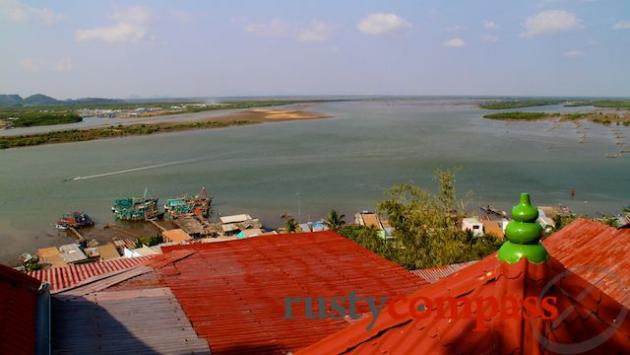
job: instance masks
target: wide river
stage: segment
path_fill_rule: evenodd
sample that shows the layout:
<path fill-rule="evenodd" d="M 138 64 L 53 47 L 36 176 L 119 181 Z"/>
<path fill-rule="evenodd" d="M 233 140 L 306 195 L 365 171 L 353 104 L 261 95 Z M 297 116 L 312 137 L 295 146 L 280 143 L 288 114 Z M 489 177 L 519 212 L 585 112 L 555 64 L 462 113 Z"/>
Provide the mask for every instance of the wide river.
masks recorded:
<path fill-rule="evenodd" d="M 433 189 L 432 175 L 435 168 L 458 167 L 457 188 L 461 194 L 473 192 L 468 206 L 472 212 L 480 205 L 490 203 L 506 210 L 516 202 L 520 192 L 528 191 L 536 204 L 564 204 L 581 213 L 616 213 L 630 202 L 630 157 L 610 159 L 605 154 L 619 151 L 618 143 L 630 144 L 630 129 L 589 124 L 509 123 L 481 118 L 487 111 L 479 109 L 471 99 L 422 99 L 321 103 L 309 105 L 307 109 L 329 113 L 330 119 L 285 122 L 74 143 L 40 146 L 0 151 L 0 261 L 11 262 L 22 252 L 68 241 L 57 235 L 52 224 L 63 212 L 84 210 L 96 219 L 100 226 L 112 222 L 110 208 L 113 198 L 142 194 L 146 187 L 152 195 L 162 198 L 197 192 L 204 185 L 215 198 L 215 208 L 220 214 L 247 213 L 261 218 L 266 226 L 277 226 L 284 212 L 295 215 L 302 221 L 322 218 L 329 209 L 340 209 L 350 221 L 354 212 L 374 208 L 388 187 L 397 183 L 410 182 Z M 571 110 L 557 105 L 529 110 Z M 575 189 L 576 197 L 571 199 L 570 190 Z"/>

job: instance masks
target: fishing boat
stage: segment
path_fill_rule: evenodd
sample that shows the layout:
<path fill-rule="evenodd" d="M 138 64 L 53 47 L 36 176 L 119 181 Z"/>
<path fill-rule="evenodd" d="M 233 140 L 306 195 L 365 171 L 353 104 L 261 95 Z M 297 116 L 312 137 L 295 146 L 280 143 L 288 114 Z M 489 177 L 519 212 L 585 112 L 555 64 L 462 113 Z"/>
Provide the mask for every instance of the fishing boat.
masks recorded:
<path fill-rule="evenodd" d="M 158 207 L 158 198 L 148 197 L 148 192 L 146 188 L 143 197 L 132 197 L 113 200 L 112 211 L 116 219 L 124 221 L 140 221 L 158 218 L 161 215 Z"/>
<path fill-rule="evenodd" d="M 187 195 L 177 198 L 169 199 L 165 202 L 164 209 L 167 214 L 171 217 L 175 217 L 183 215 L 193 215 L 206 218 L 210 215 L 210 211 L 212 199 L 205 188 L 203 186 L 199 193 L 193 197 L 185 196 Z"/>
<path fill-rule="evenodd" d="M 86 213 L 77 211 L 69 214 L 65 214 L 56 222 L 55 227 L 60 230 L 66 230 L 71 227 L 77 229 L 85 227 L 93 226 L 94 222 Z"/>

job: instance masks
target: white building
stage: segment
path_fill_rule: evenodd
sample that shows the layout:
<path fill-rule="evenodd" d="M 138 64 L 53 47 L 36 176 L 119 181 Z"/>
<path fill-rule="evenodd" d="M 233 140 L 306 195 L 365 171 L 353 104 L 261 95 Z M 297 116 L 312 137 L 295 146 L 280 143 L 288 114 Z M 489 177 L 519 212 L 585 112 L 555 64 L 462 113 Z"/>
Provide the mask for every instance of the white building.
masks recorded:
<path fill-rule="evenodd" d="M 462 230 L 464 231 L 468 231 L 472 232 L 473 236 L 478 237 L 484 236 L 485 233 L 483 224 L 482 223 L 477 217 L 472 217 L 468 218 L 464 218 L 462 221 Z"/>

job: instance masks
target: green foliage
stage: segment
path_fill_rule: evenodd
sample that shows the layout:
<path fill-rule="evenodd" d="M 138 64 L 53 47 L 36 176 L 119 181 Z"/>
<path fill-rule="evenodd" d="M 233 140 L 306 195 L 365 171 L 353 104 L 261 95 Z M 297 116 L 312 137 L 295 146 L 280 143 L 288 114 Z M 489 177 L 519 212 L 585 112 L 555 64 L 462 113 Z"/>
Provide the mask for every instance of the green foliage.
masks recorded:
<path fill-rule="evenodd" d="M 494 110 L 519 108 L 541 106 L 560 104 L 562 100 L 536 99 L 521 99 L 519 100 L 505 100 L 486 102 L 480 104 L 479 107 L 483 109 L 490 109 Z"/>
<path fill-rule="evenodd" d="M 356 242 L 369 250 L 395 262 L 397 261 L 397 255 L 393 246 L 390 242 L 379 236 L 379 230 L 374 227 L 352 225 L 340 227 L 337 232 L 343 236 Z"/>
<path fill-rule="evenodd" d="M 578 218 L 578 216 L 572 213 L 570 214 L 558 214 L 553 217 L 553 218 L 555 225 L 556 231 L 558 231 L 568 225 L 574 221 Z"/>
<path fill-rule="evenodd" d="M 396 242 L 396 258 L 399 263 L 409 268 L 424 268 L 474 260 L 497 250 L 501 243 L 493 237 L 484 237 L 476 238 L 461 230 L 459 223 L 460 216 L 459 209 L 464 204 L 456 199 L 455 182 L 453 171 L 442 171 L 438 170 L 435 175 L 438 185 L 438 193 L 430 193 L 416 186 L 408 184 L 394 186 L 389 192 L 389 198 L 379 204 L 379 209 L 387 214 L 391 225 L 395 230 L 393 235 Z"/>
<path fill-rule="evenodd" d="M 39 263 L 37 259 L 35 258 L 23 263 L 24 270 L 27 272 L 35 271 L 39 270 L 43 268 L 43 265 Z"/>
<path fill-rule="evenodd" d="M 155 235 L 153 236 L 141 236 L 137 238 L 136 243 L 136 248 L 140 248 L 144 245 L 148 246 L 152 246 L 157 245 L 163 242 L 163 238 L 159 235 Z"/>
<path fill-rule="evenodd" d="M 529 121 L 534 120 L 538 120 L 546 118 L 549 116 L 547 113 L 541 112 L 500 112 L 484 115 L 484 118 L 490 119 L 505 120 L 525 120 Z"/>
<path fill-rule="evenodd" d="M 562 119 L 571 121 L 574 120 L 579 120 L 587 118 L 590 115 L 587 113 L 564 113 L 566 114 L 562 114 Z"/>
<path fill-rule="evenodd" d="M 286 216 L 285 221 L 284 227 L 287 233 L 294 233 L 299 231 L 300 229 L 298 222 L 296 221 L 294 217 L 290 216 Z"/>
<path fill-rule="evenodd" d="M 343 214 L 340 215 L 336 210 L 333 210 L 329 211 L 328 215 L 324 221 L 324 224 L 331 230 L 336 231 L 343 227 L 346 223 L 344 219 L 345 215 Z"/>
<path fill-rule="evenodd" d="M 460 227 L 460 210 L 463 206 L 463 202 L 458 200 L 456 196 L 454 173 L 450 170 L 444 171 L 438 170 L 435 175 L 438 186 L 438 193 L 431 193 L 411 184 L 396 185 L 389 190 L 387 199 L 379 203 L 379 209 L 387 215 L 390 225 L 395 228 L 392 240 L 386 240 L 379 236 L 377 229 L 359 226 L 350 226 L 339 229 L 339 233 L 355 241 L 370 250 L 377 253 L 410 269 L 424 268 L 468 261 L 482 258 L 497 250 L 502 242 L 493 236 L 473 237 L 471 233 L 463 232 Z"/>
<path fill-rule="evenodd" d="M 60 124 L 81 122 L 83 119 L 78 115 L 74 113 L 64 112 L 28 112 L 24 113 L 17 114 L 17 119 L 11 121 L 11 126 L 17 127 L 46 126 Z"/>
<path fill-rule="evenodd" d="M 630 109 L 630 100 L 625 99 L 622 99 L 618 100 L 599 100 L 592 102 L 593 106 L 598 107 L 612 108 L 623 109 Z"/>
<path fill-rule="evenodd" d="M 260 123 L 252 120 L 236 120 L 234 121 L 205 121 L 191 122 L 176 124 L 147 124 L 129 125 L 125 126 L 121 125 L 104 128 L 99 128 L 80 130 L 68 130 L 29 135 L 13 136 L 0 136 L 0 149 L 37 145 L 69 142 L 86 141 L 105 138 L 110 138 L 171 132 L 193 129 L 199 129 L 218 128 L 236 125 L 243 125 Z"/>

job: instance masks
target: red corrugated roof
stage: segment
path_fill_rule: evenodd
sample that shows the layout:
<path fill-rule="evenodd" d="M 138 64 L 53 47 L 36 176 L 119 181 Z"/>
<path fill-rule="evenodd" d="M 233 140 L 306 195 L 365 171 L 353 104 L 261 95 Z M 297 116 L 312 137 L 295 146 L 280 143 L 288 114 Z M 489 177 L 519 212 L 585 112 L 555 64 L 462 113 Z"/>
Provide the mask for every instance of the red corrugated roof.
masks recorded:
<path fill-rule="evenodd" d="M 561 352 L 570 353 L 585 351 L 611 354 L 630 353 L 630 320 L 626 315 L 629 310 L 580 277 L 565 269 L 563 265 L 553 258 L 542 264 L 530 264 L 526 258 L 515 264 L 500 262 L 494 254 L 436 283 L 421 289 L 407 298 L 394 304 L 394 311 L 402 317 L 394 317 L 387 311 L 382 312 L 373 328 L 368 332 L 365 327 L 373 320 L 369 317 L 300 351 L 296 354 L 329 354 L 350 353 L 373 354 L 417 354 L 492 353 L 531 354 Z M 475 299 L 482 297 L 493 297 L 501 305 L 511 296 L 521 302 L 528 296 L 538 297 L 549 284 L 549 288 L 545 295 L 557 297 L 557 308 L 560 314 L 556 320 L 526 319 L 521 308 L 514 318 L 496 315 L 492 316 L 490 302 L 482 303 L 481 308 L 473 304 L 471 317 L 450 317 L 449 309 L 439 318 L 436 313 L 426 318 L 414 318 L 409 311 L 416 305 L 412 302 L 419 297 L 427 297 L 434 300 L 440 297 L 454 297 L 458 303 L 458 313 L 463 310 L 464 298 Z M 481 325 L 486 328 L 474 331 L 479 313 Z M 589 345 L 598 345 L 595 349 L 589 349 Z M 603 340 L 602 344 L 597 344 L 599 339 Z"/>
<path fill-rule="evenodd" d="M 343 319 L 307 320 L 303 307 L 293 307 L 294 320 L 284 319 L 284 297 L 322 297 L 345 296 L 354 291 L 359 295 L 389 296 L 404 295 L 416 290 L 427 282 L 351 241 L 332 232 L 264 236 L 229 242 L 163 247 L 164 255 L 156 257 L 151 263 L 156 269 L 163 284 L 170 287 L 199 335 L 207 339 L 213 353 L 221 354 L 234 353 L 284 353 L 299 349 L 341 329 L 350 323 Z M 194 250 L 193 254 L 171 256 L 171 254 Z M 359 312 L 368 312 L 367 305 L 359 304 Z M 315 305 L 313 312 L 317 314 L 319 308 Z M 169 259 L 165 263 L 158 263 L 162 259 Z"/>
<path fill-rule="evenodd" d="M 0 265 L 0 354 L 31 354 L 35 353 L 36 333 L 37 297 L 40 282 L 37 280 L 3 265 Z"/>
<path fill-rule="evenodd" d="M 617 229 L 588 219 L 579 219 L 546 239 L 543 243 L 551 254 L 568 268 L 586 280 L 594 284 L 619 302 L 630 308 L 630 229 Z"/>
<path fill-rule="evenodd" d="M 89 278 L 111 272 L 127 269 L 143 263 L 149 260 L 152 256 L 143 256 L 145 257 L 128 258 L 124 258 L 112 260 L 95 262 L 87 264 L 70 265 L 63 267 L 57 267 L 34 271 L 27 273 L 31 276 L 41 281 L 49 283 L 51 291 L 55 291 L 73 286 Z"/>
<path fill-rule="evenodd" d="M 422 269 L 412 270 L 410 272 L 415 275 L 431 283 L 434 283 L 476 262 L 476 259 L 475 261 L 453 264 L 448 265 Z"/>

